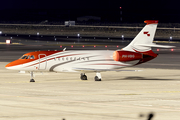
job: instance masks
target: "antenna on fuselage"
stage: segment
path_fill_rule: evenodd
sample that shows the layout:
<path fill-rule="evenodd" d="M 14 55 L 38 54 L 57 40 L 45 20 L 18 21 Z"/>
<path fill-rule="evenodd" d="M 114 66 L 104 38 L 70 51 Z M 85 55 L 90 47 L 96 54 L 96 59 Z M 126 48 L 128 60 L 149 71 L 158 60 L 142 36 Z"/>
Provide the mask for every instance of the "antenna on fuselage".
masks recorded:
<path fill-rule="evenodd" d="M 67 49 L 65 48 L 62 50 L 65 51 Z"/>

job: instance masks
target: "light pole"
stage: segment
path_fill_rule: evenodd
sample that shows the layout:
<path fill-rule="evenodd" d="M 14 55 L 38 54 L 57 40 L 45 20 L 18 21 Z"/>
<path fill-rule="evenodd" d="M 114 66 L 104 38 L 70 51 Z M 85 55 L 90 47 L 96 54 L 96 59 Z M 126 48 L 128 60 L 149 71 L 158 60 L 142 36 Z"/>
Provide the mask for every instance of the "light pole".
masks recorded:
<path fill-rule="evenodd" d="M 120 20 L 122 23 L 122 7 L 118 7 L 120 8 Z"/>

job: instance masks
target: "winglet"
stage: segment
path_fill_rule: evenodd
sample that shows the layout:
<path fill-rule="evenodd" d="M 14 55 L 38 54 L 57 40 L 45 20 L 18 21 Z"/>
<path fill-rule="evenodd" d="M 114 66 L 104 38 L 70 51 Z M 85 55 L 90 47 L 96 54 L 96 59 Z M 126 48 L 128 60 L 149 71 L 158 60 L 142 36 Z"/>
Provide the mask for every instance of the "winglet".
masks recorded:
<path fill-rule="evenodd" d="M 153 24 L 157 24 L 158 22 L 158 20 L 147 20 L 143 22 L 148 24 L 145 25 Z"/>

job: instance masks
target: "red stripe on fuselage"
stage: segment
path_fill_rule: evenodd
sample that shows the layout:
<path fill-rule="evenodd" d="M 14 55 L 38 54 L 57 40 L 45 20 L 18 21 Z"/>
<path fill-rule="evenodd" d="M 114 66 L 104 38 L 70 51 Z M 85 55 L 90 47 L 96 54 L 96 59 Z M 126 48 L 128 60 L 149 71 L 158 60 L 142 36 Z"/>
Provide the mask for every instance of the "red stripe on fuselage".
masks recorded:
<path fill-rule="evenodd" d="M 42 63 L 46 61 L 49 61 L 55 58 L 59 58 L 64 57 L 77 55 L 83 55 L 81 54 L 70 54 L 72 55 L 67 55 L 55 57 L 50 59 L 39 62 L 36 63 L 28 66 L 25 66 L 24 68 L 33 66 L 34 65 L 38 65 L 36 64 Z"/>

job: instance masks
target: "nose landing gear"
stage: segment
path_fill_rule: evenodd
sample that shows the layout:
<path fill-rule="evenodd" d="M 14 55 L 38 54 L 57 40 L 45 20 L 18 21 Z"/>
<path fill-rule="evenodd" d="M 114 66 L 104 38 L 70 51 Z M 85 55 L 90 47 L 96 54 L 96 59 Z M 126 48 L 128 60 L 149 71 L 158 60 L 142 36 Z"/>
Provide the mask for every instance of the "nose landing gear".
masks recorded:
<path fill-rule="evenodd" d="M 30 82 L 35 82 L 34 78 L 33 71 L 30 72 L 31 76 Z"/>

